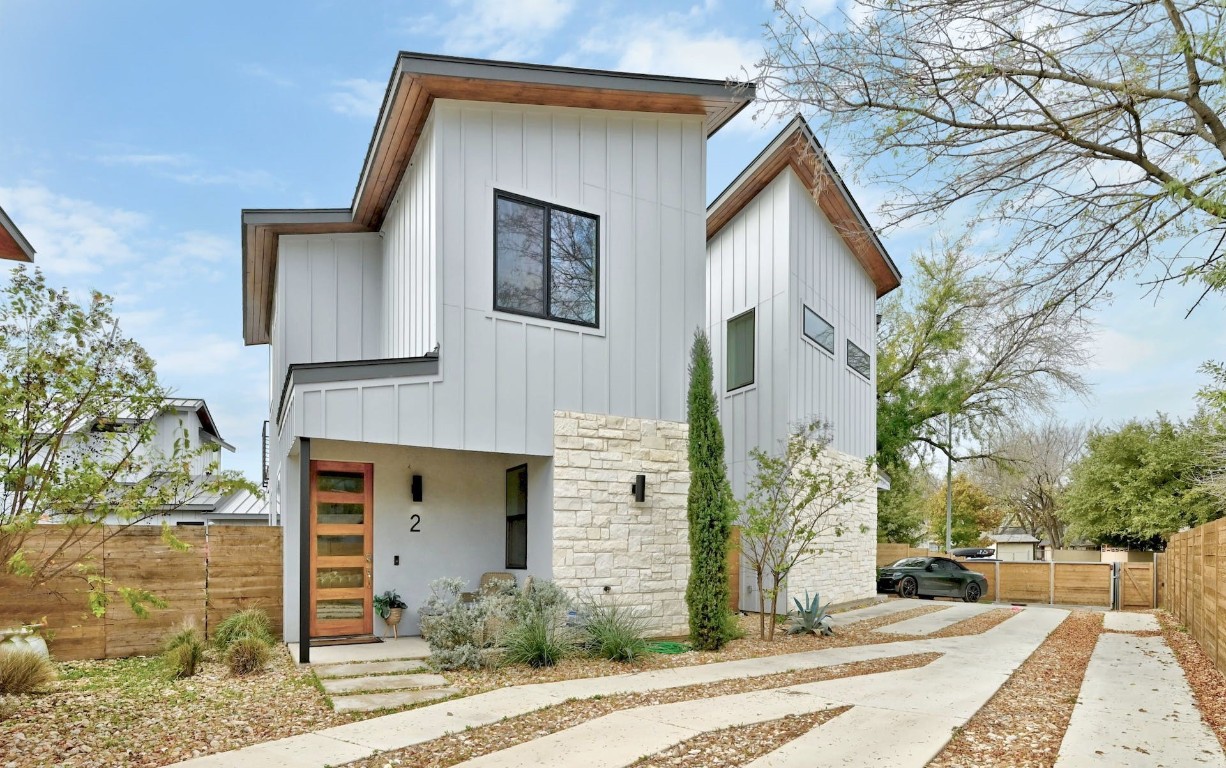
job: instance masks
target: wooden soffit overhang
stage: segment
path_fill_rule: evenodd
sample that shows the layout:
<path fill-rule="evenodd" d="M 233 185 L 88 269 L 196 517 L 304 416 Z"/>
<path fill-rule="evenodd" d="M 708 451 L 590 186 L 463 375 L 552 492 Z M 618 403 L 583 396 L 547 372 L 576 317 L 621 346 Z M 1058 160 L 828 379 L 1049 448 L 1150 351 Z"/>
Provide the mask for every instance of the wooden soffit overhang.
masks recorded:
<path fill-rule="evenodd" d="M 0 210 L 0 260 L 9 260 L 23 262 L 33 262 L 35 250 L 1 207 Z"/>
<path fill-rule="evenodd" d="M 877 296 L 881 297 L 900 286 L 901 275 L 876 233 L 863 214 L 838 172 L 802 117 L 796 116 L 759 155 L 716 199 L 707 209 L 706 233 L 708 242 L 784 170 L 790 168 L 810 192 L 819 208 L 831 223 L 875 284 Z"/>
<path fill-rule="evenodd" d="M 709 137 L 754 99 L 754 84 L 689 78 L 679 78 L 494 61 L 401 52 L 390 79 L 351 204 L 348 209 L 296 210 L 247 210 L 242 213 L 244 335 L 247 345 L 268 343 L 279 235 L 372 232 L 379 231 L 436 99 L 444 99 L 702 116 Z"/>

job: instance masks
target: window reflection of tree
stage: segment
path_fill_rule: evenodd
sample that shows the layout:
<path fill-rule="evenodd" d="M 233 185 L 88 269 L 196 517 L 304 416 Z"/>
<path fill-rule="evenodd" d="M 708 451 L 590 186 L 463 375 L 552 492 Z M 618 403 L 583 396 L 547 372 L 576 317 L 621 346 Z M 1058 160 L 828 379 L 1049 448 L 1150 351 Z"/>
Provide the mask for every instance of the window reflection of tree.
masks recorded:
<path fill-rule="evenodd" d="M 544 238 L 545 212 L 542 208 L 500 198 L 497 202 L 497 274 L 496 297 L 498 307 L 540 314 L 546 311 L 544 291 Z"/>
<path fill-rule="evenodd" d="M 596 219 L 556 210 L 551 215 L 551 269 L 550 304 L 551 314 L 557 317 L 588 323 L 596 322 L 595 270 L 596 266 Z"/>
<path fill-rule="evenodd" d="M 549 278 L 546 286 L 546 207 L 499 197 L 496 206 L 496 307 L 589 324 L 596 324 L 597 218 L 555 209 L 549 212 Z"/>

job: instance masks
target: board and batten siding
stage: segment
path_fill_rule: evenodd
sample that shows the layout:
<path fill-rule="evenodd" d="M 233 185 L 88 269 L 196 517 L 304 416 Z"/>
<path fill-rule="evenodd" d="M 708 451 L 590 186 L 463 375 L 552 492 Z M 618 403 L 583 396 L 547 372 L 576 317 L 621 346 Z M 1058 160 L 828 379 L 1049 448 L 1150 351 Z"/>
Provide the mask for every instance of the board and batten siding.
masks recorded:
<path fill-rule="evenodd" d="M 437 246 L 436 242 L 437 190 L 435 136 L 432 119 L 422 131 L 416 150 L 383 224 L 383 275 L 385 328 L 383 357 L 392 358 L 423 356 L 432 351 L 437 343 Z"/>
<path fill-rule="evenodd" d="M 790 320 L 794 332 L 789 335 L 794 354 L 790 355 L 793 386 L 790 391 L 789 421 L 797 421 L 819 416 L 834 428 L 833 449 L 862 459 L 876 452 L 876 286 L 833 225 L 819 209 L 812 195 L 789 169 L 791 208 L 791 280 L 793 301 Z M 803 333 L 803 305 L 807 305 L 835 327 L 835 350 L 833 356 L 807 339 Z M 847 366 L 846 343 L 848 339 L 870 356 L 870 379 L 866 379 Z"/>
<path fill-rule="evenodd" d="M 288 365 L 379 358 L 383 353 L 384 320 L 382 311 L 383 299 L 382 238 L 376 233 L 328 235 L 284 235 L 280 237 L 270 351 L 270 407 L 274 417 Z"/>
<path fill-rule="evenodd" d="M 870 279 L 794 173 L 788 168 L 773 180 L 708 242 L 708 319 L 730 480 L 735 494 L 745 493 L 752 448 L 780 451 L 792 423 L 815 417 L 832 424 L 834 450 L 855 457 L 866 457 L 875 450 L 875 385 L 846 366 L 845 342 L 849 338 L 873 357 L 875 374 L 875 289 Z M 726 392 L 726 322 L 750 309 L 755 309 L 755 376 L 753 385 Z M 804 303 L 835 326 L 835 353 L 830 355 L 802 336 Z"/>

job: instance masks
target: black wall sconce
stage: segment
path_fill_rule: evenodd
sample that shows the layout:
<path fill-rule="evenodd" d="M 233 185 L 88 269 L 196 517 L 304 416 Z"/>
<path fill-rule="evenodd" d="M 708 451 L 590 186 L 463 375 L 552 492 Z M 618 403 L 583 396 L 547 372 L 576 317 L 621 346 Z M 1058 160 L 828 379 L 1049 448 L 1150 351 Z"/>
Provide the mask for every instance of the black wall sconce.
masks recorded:
<path fill-rule="evenodd" d="M 411 498 L 413 502 L 423 502 L 423 479 L 421 475 L 415 475 L 417 474 L 411 476 Z"/>
<path fill-rule="evenodd" d="M 640 503 L 645 501 L 645 483 L 646 479 L 644 474 L 637 474 L 634 482 L 632 485 L 632 491 L 635 501 Z"/>

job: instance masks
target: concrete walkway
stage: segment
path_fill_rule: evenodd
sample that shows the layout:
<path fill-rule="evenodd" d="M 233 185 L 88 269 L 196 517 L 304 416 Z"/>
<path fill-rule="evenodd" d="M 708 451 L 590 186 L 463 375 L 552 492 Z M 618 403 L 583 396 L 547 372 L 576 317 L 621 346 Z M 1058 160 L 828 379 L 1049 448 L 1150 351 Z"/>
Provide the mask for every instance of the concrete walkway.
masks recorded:
<path fill-rule="evenodd" d="M 1064 610 L 1029 608 L 982 635 L 883 643 L 613 676 L 512 687 L 184 762 L 198 768 L 296 765 L 319 768 L 343 764 L 377 752 L 411 746 L 471 727 L 486 725 L 575 698 L 641 692 L 934 651 L 946 656 L 924 668 L 859 677 L 667 706 L 675 709 L 649 708 L 649 714 L 637 711 L 634 730 L 625 731 L 628 714 L 618 713 L 613 727 L 598 724 L 602 718 L 521 746 L 526 748 L 508 758 L 515 748 L 487 756 L 490 765 L 586 765 L 577 755 L 588 755 L 583 734 L 603 734 L 601 741 L 635 753 L 622 766 L 649 752 L 732 720 L 743 723 L 776 718 L 778 712 L 812 711 L 845 704 L 876 710 L 868 715 L 874 739 L 892 742 L 891 750 L 900 750 L 904 740 L 919 739 L 923 743 L 911 751 L 915 760 L 891 763 L 900 766 L 921 766 L 948 741 L 953 725 L 968 720 L 1067 614 Z M 836 718 L 822 727 L 843 743 L 829 747 L 841 761 L 831 765 L 857 765 L 866 740 L 852 718 Z M 562 762 L 549 762 L 549 755 L 566 754 Z M 934 721 L 921 714 L 941 709 Z M 654 722 L 662 729 L 652 736 Z"/>
<path fill-rule="evenodd" d="M 1162 637 L 1103 633 L 1095 647 L 1056 762 L 1057 768 L 1156 768 L 1163 766 L 1174 768 L 1198 766 L 1226 768 L 1226 758 L 1217 739 L 1200 714 L 1178 661 Z M 1106 616 L 1145 616 L 1141 614 L 1110 614 Z M 1145 622 L 1134 622 L 1145 629 L 1149 630 Z"/>
<path fill-rule="evenodd" d="M 889 599 L 867 607 L 831 614 L 833 620 L 836 627 L 849 625 L 894 614 L 911 610 L 926 604 L 908 600 L 898 599 Z"/>
<path fill-rule="evenodd" d="M 1146 613 L 1120 612 L 1115 611 L 1104 614 L 1104 629 L 1119 632 L 1156 632 L 1160 630 L 1157 619 L 1154 615 Z"/>
<path fill-rule="evenodd" d="M 877 628 L 876 632 L 886 634 L 917 635 L 927 635 L 1000 607 L 992 604 L 948 603 L 943 605 L 945 609 Z M 915 608 L 923 604 L 916 600 Z"/>

